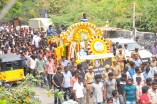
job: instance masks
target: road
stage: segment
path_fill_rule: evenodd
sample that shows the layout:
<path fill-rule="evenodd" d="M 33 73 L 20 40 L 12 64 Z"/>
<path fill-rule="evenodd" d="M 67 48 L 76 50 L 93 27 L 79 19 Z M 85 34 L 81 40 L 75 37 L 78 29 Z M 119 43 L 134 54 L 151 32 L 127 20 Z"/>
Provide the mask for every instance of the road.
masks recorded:
<path fill-rule="evenodd" d="M 37 97 L 40 99 L 41 103 L 42 104 L 54 104 L 54 96 L 48 97 L 45 91 L 46 91 L 47 88 L 45 86 L 44 88 L 38 87 L 34 87 L 33 89 L 36 93 Z M 89 104 L 93 104 L 93 98 L 90 98 L 89 103 Z M 107 103 L 102 103 L 105 104 Z M 83 103 L 85 104 L 85 102 Z"/>
<path fill-rule="evenodd" d="M 38 97 L 42 104 L 54 104 L 54 96 L 48 97 L 45 91 L 46 91 L 47 88 L 45 86 L 44 88 L 38 87 L 33 87 L 33 89 L 36 93 L 37 96 L 35 97 Z M 92 104 L 92 100 L 93 101 L 91 97 L 90 99 L 90 104 Z M 85 103 L 84 102 L 84 104 L 85 104 Z"/>
<path fill-rule="evenodd" d="M 46 91 L 46 87 L 43 88 L 39 87 L 34 87 L 33 89 L 36 93 L 37 96 L 40 100 L 42 104 L 54 104 L 54 97 L 53 96 L 49 97 L 47 95 L 45 91 Z"/>

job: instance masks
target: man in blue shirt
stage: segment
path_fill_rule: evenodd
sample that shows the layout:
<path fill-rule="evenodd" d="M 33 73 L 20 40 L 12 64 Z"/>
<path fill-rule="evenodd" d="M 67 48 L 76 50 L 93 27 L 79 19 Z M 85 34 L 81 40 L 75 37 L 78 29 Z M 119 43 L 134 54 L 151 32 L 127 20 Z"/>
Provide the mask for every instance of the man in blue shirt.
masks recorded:
<path fill-rule="evenodd" d="M 137 86 L 133 85 L 133 79 L 129 78 L 131 79 L 128 79 L 128 84 L 124 87 L 123 92 L 123 103 L 121 104 L 136 104 L 137 99 L 136 98 L 136 87 Z"/>
<path fill-rule="evenodd" d="M 135 65 L 139 67 L 142 63 L 141 59 L 139 59 L 139 56 L 136 52 L 135 57 L 133 61 L 135 64 Z"/>
<path fill-rule="evenodd" d="M 52 28 L 52 25 L 49 25 L 49 27 L 46 32 L 47 34 L 47 36 L 55 36 L 56 34 Z"/>
<path fill-rule="evenodd" d="M 62 57 L 62 59 L 61 63 L 63 67 L 67 66 L 69 64 L 67 63 L 71 63 L 67 60 L 66 59 L 63 55 Z"/>
<path fill-rule="evenodd" d="M 129 73 L 131 78 L 133 78 L 133 76 L 135 73 L 135 63 L 134 62 L 130 62 L 130 66 L 131 66 L 128 70 Z"/>

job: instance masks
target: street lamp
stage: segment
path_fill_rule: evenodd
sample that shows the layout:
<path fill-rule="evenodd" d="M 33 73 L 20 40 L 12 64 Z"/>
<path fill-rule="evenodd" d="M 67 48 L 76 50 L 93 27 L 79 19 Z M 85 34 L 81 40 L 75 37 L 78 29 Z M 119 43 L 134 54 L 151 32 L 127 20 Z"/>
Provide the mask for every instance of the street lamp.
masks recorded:
<path fill-rule="evenodd" d="M 136 9 L 135 4 L 135 0 L 133 0 L 133 21 L 132 34 L 135 41 L 136 39 L 136 33 L 135 20 L 136 16 L 135 11 Z"/>

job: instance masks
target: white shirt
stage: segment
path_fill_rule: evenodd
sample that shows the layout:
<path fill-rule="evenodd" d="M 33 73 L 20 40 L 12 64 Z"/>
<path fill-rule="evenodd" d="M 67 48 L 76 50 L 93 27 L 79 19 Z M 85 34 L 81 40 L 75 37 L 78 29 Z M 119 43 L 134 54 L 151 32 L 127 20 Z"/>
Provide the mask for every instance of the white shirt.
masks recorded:
<path fill-rule="evenodd" d="M 145 79 L 143 73 L 139 73 L 141 74 L 139 75 L 138 76 L 136 72 L 133 76 L 133 77 L 134 84 L 137 84 L 136 79 L 136 77 L 141 77 L 141 83 L 144 84 L 145 83 Z"/>
<path fill-rule="evenodd" d="M 157 99 L 156 101 L 157 97 L 157 90 L 155 91 L 152 90 L 152 88 L 148 90 L 148 94 L 150 98 L 151 104 L 157 104 Z"/>
<path fill-rule="evenodd" d="M 127 78 L 127 79 L 131 78 L 131 77 L 128 71 L 126 72 Z M 120 74 L 116 77 L 119 78 L 121 77 L 121 74 Z"/>
<path fill-rule="evenodd" d="M 4 29 L 1 25 L 0 30 L 0 31 L 4 30 Z"/>
<path fill-rule="evenodd" d="M 82 81 L 80 84 L 77 82 L 75 82 L 74 85 L 73 90 L 75 91 L 76 97 L 76 98 L 80 98 L 84 97 L 84 91 L 83 93 L 84 87 Z"/>
<path fill-rule="evenodd" d="M 127 59 L 126 55 L 127 57 L 127 54 L 128 56 L 129 50 L 124 48 L 122 52 L 122 54 L 124 54 L 125 55 L 125 59 Z"/>
<path fill-rule="evenodd" d="M 0 50 L 0 54 L 3 54 L 3 52 L 4 51 Z"/>
<path fill-rule="evenodd" d="M 35 45 L 36 48 L 40 47 L 39 46 L 40 37 L 36 35 L 33 36 L 32 44 Z"/>
<path fill-rule="evenodd" d="M 30 59 L 30 67 L 31 69 L 35 69 L 37 60 L 35 59 L 34 61 L 31 57 Z"/>
<path fill-rule="evenodd" d="M 157 74 L 157 67 L 153 67 L 152 70 L 153 70 L 152 74 L 154 71 L 154 74 Z"/>
<path fill-rule="evenodd" d="M 79 104 L 77 102 L 70 99 L 69 100 L 62 103 L 63 104 Z"/>

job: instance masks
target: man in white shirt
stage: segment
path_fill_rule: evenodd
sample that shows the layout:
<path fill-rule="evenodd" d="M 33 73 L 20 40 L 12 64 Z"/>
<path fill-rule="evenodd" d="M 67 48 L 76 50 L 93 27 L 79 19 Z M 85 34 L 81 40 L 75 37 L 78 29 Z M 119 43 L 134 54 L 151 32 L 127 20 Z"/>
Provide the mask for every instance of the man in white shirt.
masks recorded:
<path fill-rule="evenodd" d="M 152 86 L 152 88 L 148 90 L 148 96 L 149 94 L 151 104 L 157 104 L 157 82 L 155 81 L 153 81 Z"/>
<path fill-rule="evenodd" d="M 68 71 L 68 67 L 66 66 L 65 65 L 63 74 L 64 80 L 63 88 L 64 94 L 64 99 L 66 102 L 67 98 L 67 93 L 70 92 L 70 80 L 72 76 L 70 71 Z"/>
<path fill-rule="evenodd" d="M 78 103 L 79 104 L 84 104 L 84 93 L 83 89 L 84 91 L 84 86 L 82 82 L 82 77 L 80 76 L 79 75 L 78 80 L 79 81 L 75 82 L 73 89 L 75 93 L 75 98 Z"/>
<path fill-rule="evenodd" d="M 125 59 L 129 58 L 127 56 L 127 55 L 129 51 L 128 50 L 128 45 L 126 44 L 124 44 L 123 54 L 125 55 Z"/>
<path fill-rule="evenodd" d="M 35 55 L 32 55 L 30 59 L 30 73 L 35 76 L 35 69 L 37 60 Z"/>
<path fill-rule="evenodd" d="M 37 48 L 39 48 L 39 43 L 41 39 L 38 35 L 40 34 L 37 34 L 33 36 L 32 45 L 33 45 Z"/>
<path fill-rule="evenodd" d="M 0 27 L 0 32 L 3 30 L 5 29 L 1 26 Z"/>
<path fill-rule="evenodd" d="M 140 77 L 141 78 L 141 82 L 144 86 L 145 82 L 145 79 L 143 74 L 142 71 L 141 67 L 136 67 L 135 70 L 136 73 L 133 75 L 133 78 L 134 84 L 137 84 L 136 77 Z"/>

